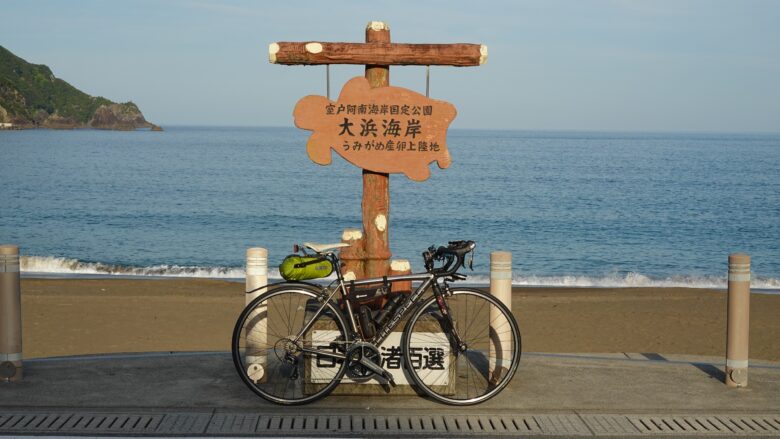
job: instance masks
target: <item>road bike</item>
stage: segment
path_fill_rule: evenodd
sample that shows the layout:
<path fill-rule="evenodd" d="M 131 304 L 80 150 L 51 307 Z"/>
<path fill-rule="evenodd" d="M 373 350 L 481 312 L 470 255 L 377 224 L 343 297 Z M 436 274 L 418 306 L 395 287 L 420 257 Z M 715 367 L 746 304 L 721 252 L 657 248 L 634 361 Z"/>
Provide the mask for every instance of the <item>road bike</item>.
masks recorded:
<path fill-rule="evenodd" d="M 517 369 L 521 354 L 521 338 L 518 325 L 510 310 L 499 300 L 479 289 L 454 286 L 452 282 L 467 279 L 457 271 L 465 265 L 465 257 L 470 254 L 469 267 L 473 261 L 474 241 L 451 241 L 448 246 L 431 247 L 423 253 L 426 271 L 422 273 L 355 280 L 344 279 L 336 250 L 349 244 L 304 244 L 303 257 L 295 260 L 297 268 L 304 269 L 312 264 L 331 263 L 336 279 L 326 286 L 302 281 L 282 282 L 264 286 L 254 291 L 261 294 L 247 305 L 237 320 L 232 339 L 232 355 L 237 372 L 248 387 L 258 395 L 276 404 L 291 405 L 310 403 L 326 396 L 346 377 L 353 382 L 371 381 L 389 388 L 396 385 L 396 377 L 404 373 L 417 392 L 446 404 L 469 405 L 483 402 L 499 393 L 509 384 Z M 399 346 L 387 346 L 389 335 L 405 321 Z M 410 281 L 417 285 L 412 292 L 393 292 L 393 284 Z"/>

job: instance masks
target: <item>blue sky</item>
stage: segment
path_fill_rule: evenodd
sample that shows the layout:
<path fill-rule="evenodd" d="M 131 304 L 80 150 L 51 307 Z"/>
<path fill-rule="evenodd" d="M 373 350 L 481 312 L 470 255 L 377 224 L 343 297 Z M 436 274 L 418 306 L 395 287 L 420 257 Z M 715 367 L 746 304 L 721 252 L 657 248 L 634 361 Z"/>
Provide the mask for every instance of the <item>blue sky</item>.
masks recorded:
<path fill-rule="evenodd" d="M 365 24 L 373 19 L 389 22 L 393 41 L 421 43 L 469 42 L 486 44 L 491 52 L 487 65 L 474 68 L 433 67 L 431 74 L 431 97 L 450 101 L 459 109 L 454 128 L 661 131 L 779 132 L 780 120 L 780 1 L 670 1 L 648 0 L 499 2 L 419 1 L 226 2 L 210 1 L 0 1 L 0 44 L 29 61 L 49 65 L 55 74 L 86 92 L 119 101 L 134 100 L 150 121 L 166 125 L 292 126 L 291 112 L 297 99 L 308 94 L 325 94 L 325 67 L 286 67 L 267 63 L 267 44 L 276 41 L 363 41 Z M 391 67 L 391 84 L 424 91 L 424 67 Z M 348 78 L 364 74 L 360 66 L 332 66 L 331 87 L 335 93 Z"/>

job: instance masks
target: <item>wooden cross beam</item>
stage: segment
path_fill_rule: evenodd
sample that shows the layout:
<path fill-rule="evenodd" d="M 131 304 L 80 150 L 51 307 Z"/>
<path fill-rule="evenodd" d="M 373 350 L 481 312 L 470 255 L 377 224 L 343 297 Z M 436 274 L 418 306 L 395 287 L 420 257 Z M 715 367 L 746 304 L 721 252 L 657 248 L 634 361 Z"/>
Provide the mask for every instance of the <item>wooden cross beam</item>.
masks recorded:
<path fill-rule="evenodd" d="M 483 65 L 487 60 L 487 49 L 486 45 L 460 43 L 452 44 L 408 44 L 386 43 L 304 42 L 277 42 L 269 45 L 269 62 L 277 64 L 292 65 L 352 64 L 375 65 L 436 65 L 466 67 Z"/>
<path fill-rule="evenodd" d="M 269 45 L 269 61 L 274 64 L 291 65 L 355 64 L 366 66 L 365 75 L 372 88 L 389 86 L 389 65 L 437 65 L 467 67 L 483 65 L 487 60 L 488 53 L 486 45 L 474 44 L 399 44 L 390 42 L 390 30 L 386 23 L 373 21 L 366 26 L 366 43 L 320 42 L 277 42 Z M 364 236 L 360 242 L 362 248 L 353 250 L 364 258 L 363 268 L 354 270 L 357 278 L 383 276 L 388 274 L 389 262 L 391 255 L 389 248 L 389 175 L 363 169 L 362 207 Z"/>

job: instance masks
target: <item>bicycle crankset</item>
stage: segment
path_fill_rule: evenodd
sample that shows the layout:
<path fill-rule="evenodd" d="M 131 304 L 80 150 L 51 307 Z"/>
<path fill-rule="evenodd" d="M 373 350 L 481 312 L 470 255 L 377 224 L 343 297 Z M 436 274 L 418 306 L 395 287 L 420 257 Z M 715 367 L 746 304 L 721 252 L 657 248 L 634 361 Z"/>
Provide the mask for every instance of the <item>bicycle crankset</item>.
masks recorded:
<path fill-rule="evenodd" d="M 364 342 L 359 342 L 352 345 L 347 352 L 347 371 L 350 377 L 356 379 L 364 379 L 376 374 L 387 380 L 391 386 L 395 387 L 396 385 L 392 374 L 385 369 L 381 367 L 381 356 L 378 349 L 375 345 Z"/>
<path fill-rule="evenodd" d="M 347 370 L 349 377 L 358 379 L 367 378 L 376 373 L 381 374 L 382 369 L 379 365 L 381 364 L 381 356 L 377 347 L 369 343 L 363 342 L 359 342 L 352 345 L 348 350 L 347 355 L 348 363 Z M 369 362 L 374 364 L 375 368 L 373 368 L 366 364 Z M 378 368 L 380 372 L 377 372 L 376 368 Z"/>

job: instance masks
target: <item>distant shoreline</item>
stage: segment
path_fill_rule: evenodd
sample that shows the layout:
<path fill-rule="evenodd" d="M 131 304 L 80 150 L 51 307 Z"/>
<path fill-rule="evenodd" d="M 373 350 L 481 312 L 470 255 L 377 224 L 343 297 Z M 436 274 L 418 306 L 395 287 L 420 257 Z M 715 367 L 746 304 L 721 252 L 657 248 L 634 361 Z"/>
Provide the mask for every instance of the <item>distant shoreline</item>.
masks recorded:
<path fill-rule="evenodd" d="M 12 131 L 35 130 L 69 131 L 74 130 L 114 131 L 149 131 L 160 132 L 165 130 L 161 126 L 155 125 L 148 127 L 129 127 L 125 128 L 97 127 L 93 127 L 80 125 L 68 126 L 55 126 L 53 127 L 41 126 L 13 125 L 11 126 L 0 127 L 0 131 Z"/>
<path fill-rule="evenodd" d="M 209 280 L 243 284 L 246 277 L 231 277 L 219 278 L 156 275 L 91 274 L 45 273 L 21 273 L 21 279 L 42 280 L 109 280 L 113 279 L 122 280 L 150 280 L 155 281 L 178 280 Z M 726 293 L 727 287 L 720 288 L 693 286 L 590 286 L 537 285 L 533 284 L 523 285 L 514 284 L 513 289 L 553 290 L 558 289 L 575 290 L 610 290 L 615 289 L 638 290 L 648 290 L 672 288 L 695 290 L 705 290 Z M 470 282 L 468 280 L 456 283 L 460 286 L 479 288 L 489 288 L 489 282 Z M 756 288 L 751 288 L 751 294 L 780 295 L 780 290 L 776 289 Z M 331 281 L 314 280 L 309 282 L 321 284 L 327 284 Z M 270 278 L 268 282 L 281 282 L 282 278 Z"/>
<path fill-rule="evenodd" d="M 449 133 L 479 133 L 484 132 L 534 135 L 531 137 L 541 137 L 538 135 L 548 135 L 552 137 L 560 137 L 581 134 L 591 136 L 600 134 L 609 137 L 631 137 L 648 136 L 652 137 L 677 136 L 689 137 L 714 136 L 759 137 L 780 137 L 780 131 L 743 131 L 725 132 L 692 130 L 688 131 L 671 131 L 661 130 L 657 131 L 635 130 L 603 130 L 581 129 L 524 129 L 502 128 L 456 128 L 450 128 Z M 306 131 L 296 128 L 291 121 L 289 125 L 233 125 L 168 123 L 159 126 L 165 126 L 165 130 L 178 129 L 209 129 L 226 130 L 230 129 L 247 130 L 258 130 L 262 129 L 300 132 L 302 136 L 309 135 Z M 64 130 L 81 129 L 104 130 L 111 131 L 111 128 L 96 128 L 85 126 L 78 126 L 71 128 L 28 127 L 20 129 L 43 129 Z M 135 128 L 142 131 L 149 128 Z M 16 130 L 21 128 L 12 128 Z"/>

